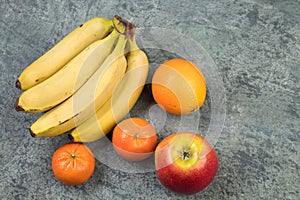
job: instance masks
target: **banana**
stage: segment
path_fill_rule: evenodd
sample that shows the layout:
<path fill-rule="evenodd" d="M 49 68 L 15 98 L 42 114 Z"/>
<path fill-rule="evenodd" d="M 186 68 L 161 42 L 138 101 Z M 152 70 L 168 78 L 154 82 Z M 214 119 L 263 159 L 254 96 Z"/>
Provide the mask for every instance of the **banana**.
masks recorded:
<path fill-rule="evenodd" d="M 101 65 L 113 50 L 113 46 L 118 37 L 119 33 L 115 30 L 113 30 L 108 37 L 101 40 L 98 40 L 90 45 L 81 52 L 76 56 L 60 70 L 44 81 L 27 90 L 23 92 L 17 100 L 15 104 L 15 109 L 18 111 L 23 111 L 33 113 L 42 112 L 50 109 L 62 102 L 68 98 L 80 88 Z"/>
<path fill-rule="evenodd" d="M 66 64 L 75 56 L 85 48 L 89 45 L 97 40 L 103 39 L 112 29 L 112 20 L 107 19 L 98 17 L 99 18 L 94 18 L 87 21 L 75 29 L 67 35 L 59 42 L 47 52 L 31 64 L 21 73 L 16 82 L 16 87 L 17 87 L 23 90 L 26 90 L 41 82 L 49 77 L 60 69 Z"/>
<path fill-rule="evenodd" d="M 75 94 L 65 101 L 47 112 L 31 125 L 30 129 L 32 137 L 46 137 L 59 135 L 70 130 L 79 124 L 86 120 L 110 98 L 113 92 L 113 91 L 124 75 L 127 67 L 127 62 L 124 54 L 124 50 L 127 40 L 124 35 L 119 35 L 118 41 L 114 50 L 107 58 L 102 65 L 90 78 Z"/>
<path fill-rule="evenodd" d="M 90 142 L 98 140 L 112 130 L 116 123 L 120 121 L 132 108 L 138 99 L 142 91 L 148 75 L 149 66 L 147 57 L 145 53 L 141 50 L 138 47 L 135 40 L 135 36 L 128 40 L 130 51 L 127 57 L 128 68 L 124 77 L 116 89 L 112 96 L 94 115 L 74 129 L 69 135 L 75 142 Z"/>

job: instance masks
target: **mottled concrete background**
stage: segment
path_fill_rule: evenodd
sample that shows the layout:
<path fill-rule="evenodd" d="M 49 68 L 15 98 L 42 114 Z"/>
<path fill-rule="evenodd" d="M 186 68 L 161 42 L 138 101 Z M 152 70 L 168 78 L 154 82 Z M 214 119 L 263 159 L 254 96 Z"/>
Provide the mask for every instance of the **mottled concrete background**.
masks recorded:
<path fill-rule="evenodd" d="M 37 0 L 23 1 L 1 0 L 0 15 L 0 64 L 1 68 L 0 79 L 0 154 L 0 199 L 154 199 L 300 199 L 300 87 L 300 2 L 295 0 L 222 0 L 185 1 L 157 0 L 136 2 L 132 0 L 126 1 L 99 1 L 93 0 L 85 1 Z M 78 25 L 90 18 L 100 16 L 111 18 L 115 13 L 135 23 L 137 27 L 157 27 L 172 28 L 198 41 L 207 51 L 215 61 L 226 90 L 227 102 L 227 114 L 224 128 L 216 146 L 220 163 L 219 171 L 214 181 L 205 191 L 189 197 L 180 196 L 168 191 L 160 185 L 155 173 L 130 174 L 112 169 L 97 161 L 95 173 L 87 183 L 76 187 L 68 187 L 55 180 L 51 170 L 51 157 L 55 149 L 69 141 L 65 135 L 54 138 L 32 139 L 27 129 L 37 116 L 14 112 L 13 105 L 20 92 L 14 86 L 16 78 L 23 69 L 47 50 Z"/>

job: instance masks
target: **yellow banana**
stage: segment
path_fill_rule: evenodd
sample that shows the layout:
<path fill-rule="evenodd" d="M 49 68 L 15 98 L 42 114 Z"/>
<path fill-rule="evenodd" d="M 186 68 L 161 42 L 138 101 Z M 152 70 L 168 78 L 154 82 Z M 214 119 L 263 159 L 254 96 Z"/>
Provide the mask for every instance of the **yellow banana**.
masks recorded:
<path fill-rule="evenodd" d="M 118 41 L 114 50 L 107 58 L 102 65 L 90 78 L 75 94 L 61 104 L 41 116 L 30 128 L 31 133 L 33 137 L 46 137 L 59 135 L 70 130 L 79 124 L 86 120 L 110 98 L 115 88 L 125 74 L 127 63 L 126 59 L 124 55 L 124 50 L 127 40 L 124 35 L 119 35 Z"/>
<path fill-rule="evenodd" d="M 33 113 L 42 112 L 50 109 L 67 99 L 77 91 L 92 75 L 101 65 L 108 56 L 112 52 L 114 44 L 118 37 L 119 34 L 115 29 L 109 36 L 101 40 L 98 40 L 90 45 L 81 52 L 76 56 L 61 69 L 50 77 L 44 81 L 37 85 L 23 92 L 17 100 L 15 105 L 16 111 L 23 111 Z"/>
<path fill-rule="evenodd" d="M 27 67 L 21 74 L 16 82 L 16 86 L 22 90 L 26 90 L 41 82 L 49 77 L 60 69 L 66 64 L 75 56 L 85 48 L 92 43 L 103 38 L 111 31 L 112 27 L 112 20 L 107 19 L 98 17 L 100 18 L 94 18 L 87 21 L 75 29 L 67 35 L 59 42 L 47 52 Z"/>
<path fill-rule="evenodd" d="M 139 49 L 133 35 L 133 39 L 129 39 L 129 43 L 130 51 L 127 57 L 127 61 L 128 65 L 126 73 L 124 77 L 116 89 L 112 96 L 94 115 L 74 129 L 69 135 L 74 141 L 79 142 L 90 142 L 98 140 L 112 130 L 116 123 L 120 121 L 132 108 L 138 99 L 142 91 L 144 85 L 146 81 L 148 74 L 149 67 L 148 63 L 148 59 L 146 55 L 143 51 Z"/>

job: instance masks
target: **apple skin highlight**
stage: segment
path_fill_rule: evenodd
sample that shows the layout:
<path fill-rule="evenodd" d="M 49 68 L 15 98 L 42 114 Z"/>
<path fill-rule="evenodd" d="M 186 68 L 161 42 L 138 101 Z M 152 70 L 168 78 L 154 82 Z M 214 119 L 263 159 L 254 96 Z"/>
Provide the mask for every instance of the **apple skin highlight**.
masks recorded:
<path fill-rule="evenodd" d="M 218 160 L 216 152 L 213 148 L 204 138 L 197 134 L 186 132 L 184 133 L 176 133 L 172 134 L 163 140 L 157 147 L 155 153 L 155 163 L 157 176 L 162 185 L 175 193 L 184 194 L 194 194 L 201 191 L 209 185 L 213 180 L 218 170 Z M 187 147 L 191 147 L 190 154 L 187 154 L 188 158 L 184 160 L 182 156 L 184 151 L 190 149 Z"/>

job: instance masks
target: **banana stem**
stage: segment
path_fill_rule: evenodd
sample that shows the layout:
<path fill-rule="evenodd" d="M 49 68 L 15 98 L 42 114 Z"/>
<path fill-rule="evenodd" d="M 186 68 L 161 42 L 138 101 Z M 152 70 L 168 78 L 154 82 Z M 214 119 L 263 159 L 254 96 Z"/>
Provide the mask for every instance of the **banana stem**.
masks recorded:
<path fill-rule="evenodd" d="M 125 33 L 126 37 L 133 41 L 135 41 L 135 32 L 136 28 L 135 25 L 129 22 L 128 23 L 126 27 L 126 31 Z"/>
<path fill-rule="evenodd" d="M 115 28 L 120 33 L 124 33 L 127 37 L 128 38 L 132 40 L 133 40 L 133 38 L 135 31 L 135 25 L 128 21 L 117 15 L 115 15 L 113 19 L 113 23 Z"/>
<path fill-rule="evenodd" d="M 113 31 L 104 39 L 108 38 L 109 38 L 109 39 L 114 37 L 120 33 L 115 29 L 113 29 Z"/>
<path fill-rule="evenodd" d="M 133 35 L 132 38 L 128 39 L 128 41 L 130 52 L 134 51 L 139 49 L 139 48 L 136 42 L 135 35 Z"/>
<path fill-rule="evenodd" d="M 130 51 L 138 50 L 139 48 L 136 42 L 135 33 L 136 28 L 135 25 L 128 21 L 117 15 L 115 15 L 113 19 L 113 23 L 116 30 L 120 33 L 125 35 L 125 36 L 128 40 L 129 46 Z"/>
<path fill-rule="evenodd" d="M 114 27 L 118 32 L 123 34 L 125 32 L 126 28 L 128 22 L 126 20 L 126 22 L 120 17 L 116 15 L 115 15 L 112 21 L 113 21 L 113 25 Z"/>
<path fill-rule="evenodd" d="M 105 38 L 101 40 L 105 41 L 109 41 L 114 38 L 117 38 L 119 34 L 119 33 L 116 29 L 112 29 L 114 30 Z"/>
<path fill-rule="evenodd" d="M 119 56 L 124 54 L 124 51 L 126 43 L 127 38 L 125 36 L 121 34 L 118 39 L 117 43 L 113 52 L 113 53 L 115 56 Z"/>
<path fill-rule="evenodd" d="M 140 49 L 137 44 L 136 41 L 136 36 L 135 31 L 136 29 L 134 25 L 130 23 L 129 23 L 126 28 L 126 36 L 128 39 L 128 41 L 130 52 L 137 50 L 139 50 Z"/>

